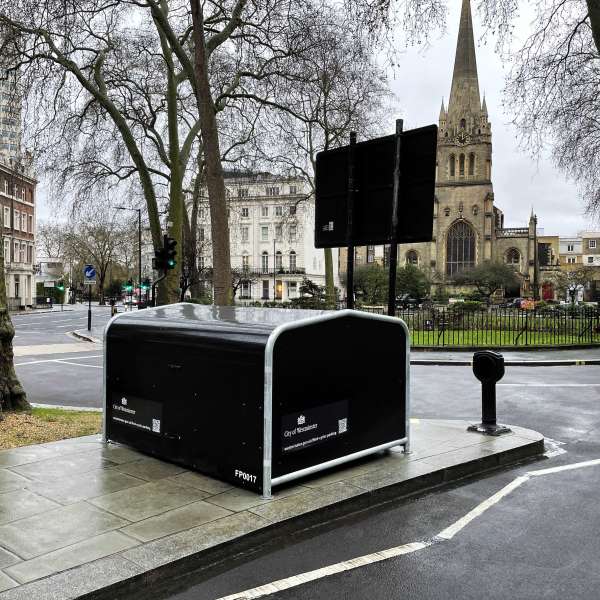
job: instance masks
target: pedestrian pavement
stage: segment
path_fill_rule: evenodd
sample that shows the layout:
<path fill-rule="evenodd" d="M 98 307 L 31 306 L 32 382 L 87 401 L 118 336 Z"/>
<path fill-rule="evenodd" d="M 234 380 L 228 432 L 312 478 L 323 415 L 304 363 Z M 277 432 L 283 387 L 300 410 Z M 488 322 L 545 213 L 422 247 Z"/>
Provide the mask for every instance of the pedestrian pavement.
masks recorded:
<path fill-rule="evenodd" d="M 142 454 L 124 446 L 103 443 L 98 435 L 0 451 L 0 600 L 71 599 L 93 594 L 95 598 L 124 597 L 144 577 L 169 577 L 218 561 L 291 533 L 391 499 L 418 493 L 470 476 L 543 454 L 544 438 L 537 432 L 517 427 L 508 435 L 493 437 L 467 432 L 467 421 L 411 419 L 412 453 L 406 454 L 399 448 L 302 480 L 277 490 L 271 499 Z"/>

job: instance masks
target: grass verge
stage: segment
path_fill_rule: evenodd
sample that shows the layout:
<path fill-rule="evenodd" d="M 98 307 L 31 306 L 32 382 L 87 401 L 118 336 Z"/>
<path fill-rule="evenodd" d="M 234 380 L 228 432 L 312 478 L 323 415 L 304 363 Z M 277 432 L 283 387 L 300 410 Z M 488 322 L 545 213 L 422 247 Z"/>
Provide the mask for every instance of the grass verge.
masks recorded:
<path fill-rule="evenodd" d="M 29 412 L 11 412 L 3 413 L 3 419 L 0 423 L 0 449 L 7 449 L 30 445 L 95 434 L 100 432 L 102 415 L 100 412 L 83 412 L 43 408 L 34 408 Z"/>

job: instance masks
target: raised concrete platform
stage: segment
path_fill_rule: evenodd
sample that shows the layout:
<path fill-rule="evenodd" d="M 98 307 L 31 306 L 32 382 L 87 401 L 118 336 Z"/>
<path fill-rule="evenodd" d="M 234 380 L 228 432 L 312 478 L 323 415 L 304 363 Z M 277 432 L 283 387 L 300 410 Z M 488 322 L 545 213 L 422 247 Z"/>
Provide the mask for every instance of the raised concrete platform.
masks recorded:
<path fill-rule="evenodd" d="M 466 421 L 415 420 L 411 420 L 413 453 L 406 455 L 394 450 L 300 482 L 276 492 L 272 500 L 265 501 L 259 496 L 165 462 L 149 458 L 122 446 L 102 444 L 99 435 L 0 452 L 0 600 L 70 599 L 83 597 L 106 598 L 125 597 L 129 589 L 226 559 L 274 538 L 386 500 L 420 492 L 465 477 L 542 454 L 545 446 L 542 434 L 513 426 L 513 434 L 495 438 L 467 432 Z"/>

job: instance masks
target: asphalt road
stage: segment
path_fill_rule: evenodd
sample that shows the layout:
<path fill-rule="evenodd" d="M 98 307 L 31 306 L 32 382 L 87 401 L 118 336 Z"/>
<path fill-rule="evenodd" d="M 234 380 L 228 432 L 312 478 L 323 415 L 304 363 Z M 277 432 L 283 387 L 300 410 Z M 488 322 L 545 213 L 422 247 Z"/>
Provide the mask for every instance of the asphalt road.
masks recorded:
<path fill-rule="evenodd" d="M 445 600 L 479 598 L 559 599 L 598 598 L 600 553 L 598 494 L 600 487 L 600 464 L 529 479 L 470 523 L 451 540 L 437 542 L 437 535 L 526 472 L 600 458 L 600 367 L 509 368 L 498 392 L 499 420 L 535 429 L 564 444 L 561 455 L 467 481 L 447 489 L 410 500 L 380 506 L 276 542 L 254 554 L 234 558 L 226 564 L 153 589 L 155 599 L 198 600 L 221 598 L 233 594 L 242 599 L 248 597 L 243 591 L 376 552 L 411 543 L 436 541 L 430 546 L 413 553 L 345 571 L 266 596 L 269 600 L 364 599 L 416 598 Z M 468 367 L 422 367 L 412 367 L 413 413 L 414 417 L 474 419 L 479 413 L 479 388 Z"/>
<path fill-rule="evenodd" d="M 31 403 L 72 406 L 101 407 L 102 375 L 102 348 L 76 338 L 69 334 L 74 330 L 87 328 L 87 306 L 77 304 L 74 308 L 65 306 L 64 312 L 29 313 L 12 317 L 15 328 L 14 348 L 15 352 L 15 362 L 17 373 Z M 110 317 L 110 307 L 92 306 L 92 321 L 94 325 L 105 324 Z"/>

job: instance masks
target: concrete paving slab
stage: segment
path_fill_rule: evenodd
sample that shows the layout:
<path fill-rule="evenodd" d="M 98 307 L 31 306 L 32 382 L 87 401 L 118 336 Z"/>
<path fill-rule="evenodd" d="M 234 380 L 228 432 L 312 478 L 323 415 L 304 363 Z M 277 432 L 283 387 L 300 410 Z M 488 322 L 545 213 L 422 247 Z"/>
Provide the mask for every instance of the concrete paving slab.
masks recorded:
<path fill-rule="evenodd" d="M 17 488 L 0 493 L 0 514 L 8 514 L 9 500 L 22 499 L 23 510 L 37 510 L 47 501 L 48 510 L 0 526 L 0 587 L 0 600 L 77 598 L 94 591 L 94 598 L 115 598 L 136 587 L 136 577 L 156 569 L 152 577 L 173 576 L 226 558 L 231 552 L 240 552 L 279 536 L 373 504 L 417 492 L 544 452 L 542 435 L 515 426 L 513 433 L 497 438 L 468 433 L 466 421 L 412 420 L 412 452 L 407 455 L 398 448 L 300 480 L 297 484 L 277 490 L 270 500 L 172 464 L 145 457 L 126 447 L 100 444 L 97 436 L 0 453 L 10 467 L 4 470 L 6 485 Z M 56 502 L 67 504 L 56 509 Z"/>
<path fill-rule="evenodd" d="M 0 493 L 6 492 L 22 488 L 28 483 L 27 479 L 21 476 L 6 469 L 0 469 Z"/>
<path fill-rule="evenodd" d="M 139 521 L 205 498 L 210 494 L 188 486 L 170 481 L 160 480 L 92 499 L 90 503 L 102 509 L 133 522 Z"/>
<path fill-rule="evenodd" d="M 115 467 L 118 471 L 149 481 L 160 480 L 183 472 L 187 470 L 179 466 L 161 461 L 151 458 L 146 458 L 133 462 L 128 462 Z"/>
<path fill-rule="evenodd" d="M 19 585 L 18 584 L 18 583 L 3 573 L 0 572 L 0 592 L 13 588 Z"/>
<path fill-rule="evenodd" d="M 219 519 L 232 514 L 232 512 L 223 508 L 203 501 L 199 501 L 161 514 L 144 520 L 126 527 L 121 531 L 132 537 L 147 542 Z"/>
<path fill-rule="evenodd" d="M 102 458 L 99 453 L 84 452 L 60 456 L 11 468 L 12 471 L 31 479 L 39 481 L 50 482 L 55 482 L 59 480 L 67 473 L 71 476 L 75 474 L 88 472 L 91 470 L 112 466 L 115 464 Z"/>
<path fill-rule="evenodd" d="M 4 524 L 41 513 L 47 512 L 61 505 L 36 494 L 28 490 L 19 489 L 10 492 L 6 492 L 0 495 L 0 525 Z"/>
<path fill-rule="evenodd" d="M 20 520 L 0 527 L 0 534 L 1 546 L 25 559 L 33 558 L 118 528 L 126 526 L 129 522 L 116 516 L 100 510 L 86 503 L 78 503 Z"/>
<path fill-rule="evenodd" d="M 61 480 L 50 483 L 46 482 L 27 482 L 28 489 L 57 502 L 63 504 L 69 504 L 110 494 L 128 488 L 143 485 L 145 481 L 119 472 L 112 469 L 98 469 L 88 473 L 75 475 L 67 480 Z"/>
<path fill-rule="evenodd" d="M 127 536 L 115 531 L 111 531 L 64 548 L 49 553 L 44 556 L 21 562 L 3 571 L 19 583 L 28 583 L 55 573 L 61 572 L 73 567 L 93 561 L 131 548 L 140 543 Z"/>

